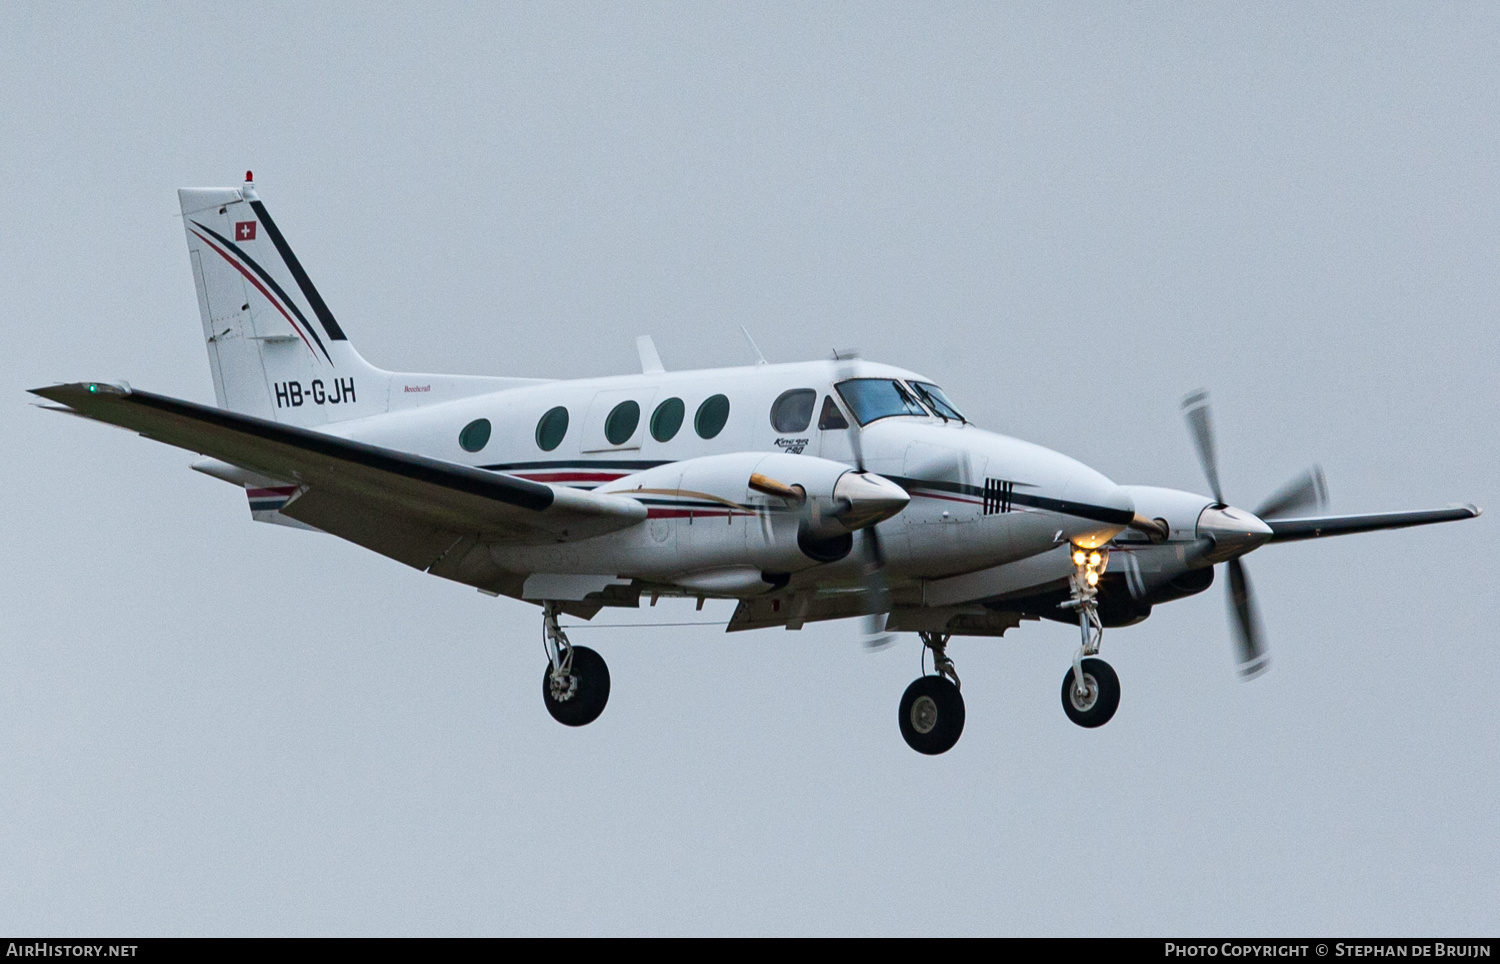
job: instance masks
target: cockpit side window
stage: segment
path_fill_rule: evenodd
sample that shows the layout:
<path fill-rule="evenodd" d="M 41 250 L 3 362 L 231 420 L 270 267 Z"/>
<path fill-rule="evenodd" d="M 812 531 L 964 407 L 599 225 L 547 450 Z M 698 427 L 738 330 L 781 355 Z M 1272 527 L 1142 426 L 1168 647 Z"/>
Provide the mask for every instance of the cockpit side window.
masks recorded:
<path fill-rule="evenodd" d="M 825 396 L 818 424 L 819 430 L 847 430 L 850 426 L 831 396 Z"/>
<path fill-rule="evenodd" d="M 814 389 L 793 389 L 781 394 L 772 405 L 770 413 L 770 421 L 776 431 L 782 433 L 795 433 L 805 431 L 810 424 L 817 393 Z"/>
<path fill-rule="evenodd" d="M 913 381 L 910 385 L 922 401 L 937 414 L 944 419 L 955 419 L 966 423 L 966 418 L 951 402 L 941 388 L 933 384 Z"/>
<path fill-rule="evenodd" d="M 863 426 L 881 418 L 906 415 L 923 416 L 928 414 L 908 389 L 897 380 L 876 378 L 856 378 L 839 383 L 836 388 L 858 422 Z"/>

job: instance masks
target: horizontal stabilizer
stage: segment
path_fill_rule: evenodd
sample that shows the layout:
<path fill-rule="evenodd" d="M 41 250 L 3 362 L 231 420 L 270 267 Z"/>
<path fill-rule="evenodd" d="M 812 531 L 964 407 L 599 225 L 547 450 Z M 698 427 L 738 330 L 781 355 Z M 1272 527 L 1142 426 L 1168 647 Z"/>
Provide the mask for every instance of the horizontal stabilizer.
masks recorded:
<path fill-rule="evenodd" d="M 634 499 L 545 484 L 368 444 L 108 383 L 76 383 L 31 390 L 79 415 L 137 431 L 146 437 L 209 456 L 264 476 L 297 484 L 303 489 L 282 511 L 300 519 L 299 502 L 318 515 L 302 521 L 365 545 L 360 533 L 339 531 L 345 527 L 419 526 L 429 531 L 477 536 L 494 543 L 527 544 L 577 540 L 625 528 L 646 519 L 647 509 Z"/>
<path fill-rule="evenodd" d="M 1273 532 L 1270 542 L 1284 542 L 1408 527 L 1474 518 L 1482 513 L 1474 504 L 1431 510 L 1411 510 L 1385 513 L 1264 520 Z"/>

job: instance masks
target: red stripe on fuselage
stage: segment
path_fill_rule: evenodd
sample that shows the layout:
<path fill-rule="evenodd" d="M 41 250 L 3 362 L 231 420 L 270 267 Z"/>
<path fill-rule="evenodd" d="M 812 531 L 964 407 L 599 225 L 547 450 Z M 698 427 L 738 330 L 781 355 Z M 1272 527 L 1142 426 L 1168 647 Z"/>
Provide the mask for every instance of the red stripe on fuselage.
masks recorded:
<path fill-rule="evenodd" d="M 316 358 L 320 357 L 292 317 L 252 273 L 248 271 L 236 260 L 195 229 L 193 233 L 201 239 L 256 287 L 263 295 L 286 319 Z"/>

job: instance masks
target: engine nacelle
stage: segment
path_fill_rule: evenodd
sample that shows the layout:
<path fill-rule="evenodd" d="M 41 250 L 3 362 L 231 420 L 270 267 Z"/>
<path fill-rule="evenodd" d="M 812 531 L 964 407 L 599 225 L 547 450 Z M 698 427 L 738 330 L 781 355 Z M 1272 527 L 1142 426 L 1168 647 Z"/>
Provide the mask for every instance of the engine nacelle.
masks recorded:
<path fill-rule="evenodd" d="M 1199 519 L 1204 511 L 1215 504 L 1211 497 L 1184 491 L 1150 486 L 1125 485 L 1120 487 L 1134 499 L 1137 514 L 1158 523 L 1165 523 L 1167 530 L 1166 543 L 1194 542 L 1199 536 L 1198 529 Z M 1147 533 L 1134 530 L 1127 530 L 1116 537 L 1116 543 L 1152 542 Z"/>
<path fill-rule="evenodd" d="M 749 580 L 729 575 L 728 570 L 756 570 L 779 575 L 842 559 L 852 551 L 853 532 L 898 514 L 910 500 L 905 490 L 874 473 L 860 473 L 843 463 L 810 456 L 781 453 L 743 452 L 690 459 L 653 468 L 605 484 L 597 491 L 636 498 L 647 505 L 652 524 L 669 519 L 683 570 L 673 581 L 692 588 L 717 589 Z"/>
<path fill-rule="evenodd" d="M 1145 486 L 1123 486 L 1135 500 L 1138 513 L 1165 526 L 1169 535 L 1165 543 L 1155 545 L 1147 533 L 1129 531 L 1116 538 L 1122 549 L 1111 556 L 1111 581 L 1106 594 L 1117 596 L 1128 593 L 1130 605 L 1148 607 L 1203 592 L 1213 584 L 1217 545 L 1213 538 L 1205 537 L 1203 519 L 1220 509 L 1210 497 L 1185 491 Z"/>

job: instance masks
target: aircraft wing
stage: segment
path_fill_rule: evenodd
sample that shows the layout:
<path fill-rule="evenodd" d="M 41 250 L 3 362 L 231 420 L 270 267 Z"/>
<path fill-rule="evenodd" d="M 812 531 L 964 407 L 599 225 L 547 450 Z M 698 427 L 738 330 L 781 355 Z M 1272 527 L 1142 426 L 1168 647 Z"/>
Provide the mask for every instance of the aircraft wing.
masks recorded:
<path fill-rule="evenodd" d="M 367 444 L 118 385 L 102 383 L 73 383 L 31 390 L 69 412 L 136 431 L 146 437 L 212 457 L 268 477 L 302 487 L 281 513 L 422 569 L 432 567 L 454 544 L 469 538 L 493 544 L 540 544 L 573 541 L 629 527 L 645 519 L 648 510 L 634 499 L 550 485 Z"/>
<path fill-rule="evenodd" d="M 1432 510 L 1417 510 L 1338 516 L 1276 519 L 1263 520 L 1272 530 L 1271 542 L 1284 542 L 1422 525 L 1473 518 L 1482 514 L 1473 504 Z"/>

